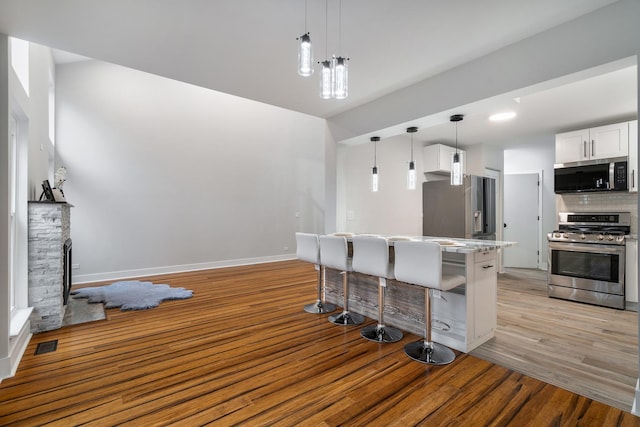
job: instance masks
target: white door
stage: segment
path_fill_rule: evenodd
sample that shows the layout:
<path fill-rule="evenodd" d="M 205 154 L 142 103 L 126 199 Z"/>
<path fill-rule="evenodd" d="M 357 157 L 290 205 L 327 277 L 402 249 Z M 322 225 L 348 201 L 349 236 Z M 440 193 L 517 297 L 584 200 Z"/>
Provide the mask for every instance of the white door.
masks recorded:
<path fill-rule="evenodd" d="M 540 249 L 539 244 L 540 227 L 539 206 L 539 174 L 504 174 L 504 223 L 503 240 L 517 242 L 514 246 L 504 248 L 503 262 L 505 267 L 526 268 L 539 268 Z"/>

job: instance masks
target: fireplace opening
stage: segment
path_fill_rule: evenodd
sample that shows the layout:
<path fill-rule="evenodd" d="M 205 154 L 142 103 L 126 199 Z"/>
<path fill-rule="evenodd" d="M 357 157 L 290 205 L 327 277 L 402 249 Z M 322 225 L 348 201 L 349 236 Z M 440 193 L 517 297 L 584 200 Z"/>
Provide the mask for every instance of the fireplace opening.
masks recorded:
<path fill-rule="evenodd" d="M 71 289 L 72 281 L 72 241 L 70 238 L 65 241 L 63 248 L 63 304 L 66 305 L 68 301 L 69 294 Z"/>

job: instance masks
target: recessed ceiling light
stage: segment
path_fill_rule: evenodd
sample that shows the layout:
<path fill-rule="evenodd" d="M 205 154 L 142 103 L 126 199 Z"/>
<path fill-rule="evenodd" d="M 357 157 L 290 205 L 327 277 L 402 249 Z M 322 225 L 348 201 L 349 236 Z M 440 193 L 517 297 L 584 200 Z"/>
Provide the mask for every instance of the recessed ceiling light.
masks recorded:
<path fill-rule="evenodd" d="M 516 113 L 512 111 L 508 112 L 504 112 L 491 115 L 489 118 L 490 121 L 504 121 L 512 119 L 516 116 Z"/>

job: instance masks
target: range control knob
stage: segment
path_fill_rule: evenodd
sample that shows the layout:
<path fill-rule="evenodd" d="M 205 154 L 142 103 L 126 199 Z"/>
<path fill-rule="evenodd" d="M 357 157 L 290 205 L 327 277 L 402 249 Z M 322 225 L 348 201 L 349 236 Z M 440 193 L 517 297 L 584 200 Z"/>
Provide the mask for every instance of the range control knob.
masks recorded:
<path fill-rule="evenodd" d="M 599 234 L 597 237 L 598 240 L 602 240 L 604 239 L 604 235 L 603 234 Z"/>
<path fill-rule="evenodd" d="M 560 233 L 554 233 L 553 236 L 555 238 L 561 238 L 562 236 L 562 234 Z"/>
<path fill-rule="evenodd" d="M 617 236 L 616 239 L 617 242 L 623 242 L 624 240 L 624 236 Z"/>
<path fill-rule="evenodd" d="M 584 240 L 586 239 L 586 235 L 584 233 L 580 235 L 580 239 Z"/>
<path fill-rule="evenodd" d="M 610 234 L 607 236 L 608 241 L 609 240 L 610 241 L 614 240 L 614 236 Z"/>

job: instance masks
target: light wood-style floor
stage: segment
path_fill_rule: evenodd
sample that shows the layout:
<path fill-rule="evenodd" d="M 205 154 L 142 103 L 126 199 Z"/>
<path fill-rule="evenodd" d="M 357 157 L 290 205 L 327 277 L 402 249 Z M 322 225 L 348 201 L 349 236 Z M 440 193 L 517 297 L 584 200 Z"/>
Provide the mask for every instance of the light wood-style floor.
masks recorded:
<path fill-rule="evenodd" d="M 360 338 L 359 327 L 343 327 L 330 324 L 325 317 L 304 313 L 301 307 L 315 298 L 315 270 L 299 260 L 259 265 L 153 277 L 154 282 L 186 287 L 195 291 L 193 299 L 165 302 L 155 309 L 133 312 L 108 309 L 106 320 L 71 326 L 34 336 L 14 378 L 6 379 L 0 385 L 0 425 L 124 425 L 149 426 L 156 425 L 345 426 L 431 425 L 596 426 L 640 426 L 639 417 L 467 354 L 460 354 L 450 366 L 432 367 L 410 361 L 402 351 L 404 345 L 418 338 L 408 333 L 401 342 L 379 345 Z M 34 356 L 37 343 L 58 339 L 58 351 Z"/>
<path fill-rule="evenodd" d="M 499 275 L 498 300 L 498 325 L 495 338 L 472 352 L 476 356 L 618 408 L 630 411 L 633 402 L 638 374 L 638 313 L 607 308 L 563 300 L 547 298 L 546 272 L 537 270 L 508 269 L 506 273 Z"/>

